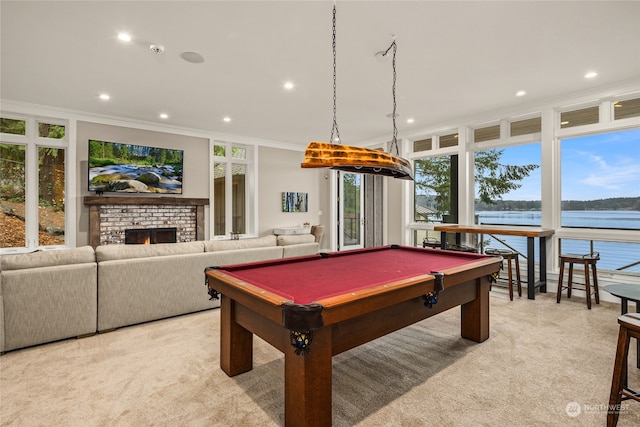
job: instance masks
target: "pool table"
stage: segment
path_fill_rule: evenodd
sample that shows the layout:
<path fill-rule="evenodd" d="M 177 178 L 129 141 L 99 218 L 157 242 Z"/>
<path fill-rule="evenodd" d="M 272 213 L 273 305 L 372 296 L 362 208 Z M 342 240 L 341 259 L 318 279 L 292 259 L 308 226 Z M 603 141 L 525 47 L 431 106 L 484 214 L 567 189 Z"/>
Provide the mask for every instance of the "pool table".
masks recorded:
<path fill-rule="evenodd" d="M 500 258 L 476 254 L 392 245 L 388 246 L 222 267 L 209 267 L 205 271 L 209 293 L 212 298 L 221 298 L 220 349 L 220 367 L 230 377 L 252 370 L 253 361 L 253 333 L 284 353 L 285 387 L 285 425 L 322 426 L 331 425 L 332 356 L 457 306 L 461 307 L 461 336 L 478 343 L 489 339 L 489 301 L 490 275 L 499 271 Z"/>

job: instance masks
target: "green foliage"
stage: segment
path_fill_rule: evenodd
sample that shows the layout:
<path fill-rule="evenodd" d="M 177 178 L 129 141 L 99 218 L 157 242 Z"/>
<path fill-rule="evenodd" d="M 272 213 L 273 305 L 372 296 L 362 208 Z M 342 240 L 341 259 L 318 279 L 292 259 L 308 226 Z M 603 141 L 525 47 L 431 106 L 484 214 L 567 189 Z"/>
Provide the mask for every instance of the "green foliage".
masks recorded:
<path fill-rule="evenodd" d="M 7 144 L 0 144 L 0 197 L 4 199 L 9 199 L 13 200 L 23 198 L 25 194 L 25 167 L 26 155 L 25 146 L 21 145 Z"/>
<path fill-rule="evenodd" d="M 225 146 L 221 145 L 214 145 L 214 156 L 218 156 L 223 157 L 225 156 Z"/>
<path fill-rule="evenodd" d="M 442 156 L 442 157 L 422 159 L 415 161 L 415 180 L 416 194 L 434 194 L 435 206 L 437 213 L 448 213 L 451 199 L 450 188 L 451 182 L 450 178 L 451 166 L 451 156 Z"/>
<path fill-rule="evenodd" d="M 494 203 L 498 200 L 501 200 L 503 195 L 521 187 L 520 181 L 527 177 L 531 172 L 539 167 L 539 165 L 531 164 L 519 166 L 501 164 L 499 161 L 504 150 L 493 149 L 477 152 L 475 158 L 475 180 L 478 191 L 478 196 L 481 201 L 487 203 Z"/>
<path fill-rule="evenodd" d="M 578 201 L 570 200 L 562 202 L 562 210 L 627 210 L 640 211 L 640 197 L 627 197 L 625 198 L 614 198 L 594 200 L 584 201 Z"/>
<path fill-rule="evenodd" d="M 502 196 L 522 186 L 520 182 L 540 166 L 533 164 L 519 166 L 501 164 L 500 159 L 504 150 L 492 149 L 477 152 L 475 158 L 475 182 L 480 201 L 487 204 L 492 204 L 502 199 Z M 415 160 L 415 180 L 416 194 L 429 194 L 434 196 L 436 211 L 441 214 L 448 214 L 451 204 L 451 156 L 444 156 L 440 157 Z"/>
<path fill-rule="evenodd" d="M 60 139 L 65 139 L 65 126 L 60 125 L 51 124 L 40 122 L 38 124 L 38 135 L 43 138 Z"/>
<path fill-rule="evenodd" d="M 126 144 L 115 143 L 93 140 L 89 140 L 89 168 L 108 165 L 123 164 L 148 165 L 151 166 L 162 164 L 178 166 L 182 163 L 182 151 L 178 150 L 164 149 L 153 147 L 138 146 Z"/>
<path fill-rule="evenodd" d="M 26 124 L 25 120 L 20 120 L 5 118 L 0 118 L 0 132 L 2 133 L 18 135 L 26 135 Z"/>
<path fill-rule="evenodd" d="M 361 178 L 358 174 L 344 173 L 343 176 L 343 206 L 345 214 L 353 214 L 361 212 L 359 193 L 360 195 Z"/>
<path fill-rule="evenodd" d="M 625 198 L 612 198 L 582 201 L 572 200 L 562 201 L 562 211 L 597 210 L 623 210 L 640 211 L 640 197 L 627 197 Z M 517 200 L 501 200 L 492 203 L 476 202 L 476 211 L 541 211 L 541 201 Z"/>

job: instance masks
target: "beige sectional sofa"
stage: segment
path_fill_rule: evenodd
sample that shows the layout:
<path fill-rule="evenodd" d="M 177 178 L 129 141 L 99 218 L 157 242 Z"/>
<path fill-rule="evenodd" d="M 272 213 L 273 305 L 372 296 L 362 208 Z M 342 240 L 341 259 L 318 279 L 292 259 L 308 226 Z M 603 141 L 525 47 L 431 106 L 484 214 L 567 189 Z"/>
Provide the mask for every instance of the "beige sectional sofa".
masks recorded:
<path fill-rule="evenodd" d="M 209 300 L 205 283 L 204 268 L 211 266 L 219 266 L 314 254 L 319 251 L 313 235 L 277 236 L 269 235 L 257 238 L 221 241 L 199 241 L 184 243 L 148 245 L 110 245 L 93 248 L 89 246 L 62 250 L 51 250 L 27 254 L 2 256 L 0 263 L 0 352 L 12 350 L 67 338 L 92 334 L 121 327 L 217 307 L 219 302 Z"/>

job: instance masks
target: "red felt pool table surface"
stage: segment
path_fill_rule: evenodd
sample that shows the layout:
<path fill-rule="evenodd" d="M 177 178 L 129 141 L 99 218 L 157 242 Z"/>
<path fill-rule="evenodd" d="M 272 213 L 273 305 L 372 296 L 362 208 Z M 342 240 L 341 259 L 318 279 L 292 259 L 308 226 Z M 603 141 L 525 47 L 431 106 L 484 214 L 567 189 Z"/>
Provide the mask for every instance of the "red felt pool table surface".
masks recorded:
<path fill-rule="evenodd" d="M 378 248 L 358 250 L 307 257 L 294 258 L 286 260 L 225 267 L 222 268 L 231 276 L 279 295 L 298 304 L 307 304 L 335 296 L 383 285 L 389 285 L 393 282 L 446 270 L 487 258 L 482 255 L 407 247 L 400 247 L 395 251 L 386 246 Z"/>

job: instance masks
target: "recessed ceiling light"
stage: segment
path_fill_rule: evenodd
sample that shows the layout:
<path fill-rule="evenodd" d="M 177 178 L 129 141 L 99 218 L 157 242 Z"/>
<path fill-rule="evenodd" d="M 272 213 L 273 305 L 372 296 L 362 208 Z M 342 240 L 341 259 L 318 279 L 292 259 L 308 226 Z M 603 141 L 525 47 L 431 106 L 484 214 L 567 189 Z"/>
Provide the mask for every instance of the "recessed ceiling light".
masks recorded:
<path fill-rule="evenodd" d="M 525 95 L 526 95 L 526 91 L 522 90 L 520 90 L 516 92 L 516 96 L 521 97 Z"/>
<path fill-rule="evenodd" d="M 160 113 L 159 116 L 161 119 L 168 119 L 168 117 L 169 117 L 167 113 Z"/>
<path fill-rule="evenodd" d="M 405 121 L 410 124 L 413 123 L 414 123 L 414 119 L 413 118 L 409 118 Z"/>
<path fill-rule="evenodd" d="M 108 94 L 104 93 L 102 94 L 100 94 L 99 97 L 101 100 L 109 100 L 110 98 L 110 96 Z"/>
<path fill-rule="evenodd" d="M 118 34 L 118 39 L 125 42 L 130 42 L 132 39 L 130 35 L 126 33 L 122 32 Z"/>
<path fill-rule="evenodd" d="M 224 117 L 223 120 L 225 122 L 230 122 L 231 120 L 231 118 L 229 117 Z"/>
<path fill-rule="evenodd" d="M 591 71 L 592 72 L 588 72 L 583 76 L 586 78 L 590 79 L 595 77 L 599 74 L 597 72 Z"/>
<path fill-rule="evenodd" d="M 288 81 L 289 82 L 285 82 L 283 86 L 284 86 L 284 88 L 288 90 L 292 90 L 294 88 L 294 84 L 292 82 Z"/>

